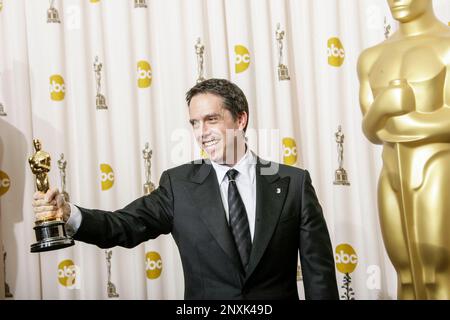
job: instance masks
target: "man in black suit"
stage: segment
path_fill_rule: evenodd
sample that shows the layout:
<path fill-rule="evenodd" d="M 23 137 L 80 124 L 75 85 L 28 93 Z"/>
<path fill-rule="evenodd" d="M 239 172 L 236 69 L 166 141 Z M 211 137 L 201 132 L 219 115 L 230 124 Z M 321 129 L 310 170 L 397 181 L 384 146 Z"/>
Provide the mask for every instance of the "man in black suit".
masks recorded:
<path fill-rule="evenodd" d="M 158 187 L 152 194 L 137 199 L 122 209 L 112 212 L 82 208 L 66 203 L 57 189 L 49 190 L 45 195 L 38 192 L 34 195 L 33 205 L 37 219 L 43 216 L 60 216 L 66 221 L 68 229 L 73 229 L 75 239 L 104 248 L 119 246 L 130 248 L 162 234 L 171 233 L 179 249 L 184 271 L 186 299 L 298 299 L 296 278 L 298 251 L 300 255 L 306 299 L 338 299 L 334 262 L 331 243 L 325 221 L 308 172 L 301 169 L 262 160 L 247 148 L 245 137 L 249 113 L 246 97 L 236 85 L 224 79 L 210 79 L 197 84 L 186 95 L 191 125 L 197 142 L 208 154 L 211 160 L 199 160 L 164 171 Z"/>

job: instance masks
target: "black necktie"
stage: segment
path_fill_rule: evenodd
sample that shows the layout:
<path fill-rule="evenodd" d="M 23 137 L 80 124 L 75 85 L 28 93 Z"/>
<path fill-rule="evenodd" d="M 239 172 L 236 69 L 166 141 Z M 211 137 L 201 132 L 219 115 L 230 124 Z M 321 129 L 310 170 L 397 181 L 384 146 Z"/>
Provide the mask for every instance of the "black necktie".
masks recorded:
<path fill-rule="evenodd" d="M 229 180 L 228 191 L 228 202 L 230 226 L 241 260 L 243 266 L 245 270 L 249 261 L 250 254 L 252 245 L 248 219 L 244 203 L 238 191 L 235 179 L 239 172 L 234 169 L 232 169 L 227 172 L 227 176 Z"/>

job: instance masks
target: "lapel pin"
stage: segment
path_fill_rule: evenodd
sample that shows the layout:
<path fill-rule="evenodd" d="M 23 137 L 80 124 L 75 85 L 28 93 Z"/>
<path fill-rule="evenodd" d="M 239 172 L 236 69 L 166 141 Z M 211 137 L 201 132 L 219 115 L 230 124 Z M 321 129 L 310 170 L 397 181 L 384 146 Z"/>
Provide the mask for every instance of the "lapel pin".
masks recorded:
<path fill-rule="evenodd" d="M 277 194 L 280 194 L 281 192 L 281 188 L 277 188 L 276 191 Z"/>

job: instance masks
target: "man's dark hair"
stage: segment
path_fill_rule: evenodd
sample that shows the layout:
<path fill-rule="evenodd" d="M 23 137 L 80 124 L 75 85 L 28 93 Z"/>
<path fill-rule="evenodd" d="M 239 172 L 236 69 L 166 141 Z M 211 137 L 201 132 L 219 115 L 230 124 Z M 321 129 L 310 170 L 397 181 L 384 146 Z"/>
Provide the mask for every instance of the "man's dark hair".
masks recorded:
<path fill-rule="evenodd" d="M 225 79 L 208 79 L 197 84 L 189 90 L 186 94 L 186 101 L 189 107 L 192 98 L 199 94 L 204 94 L 208 93 L 216 95 L 222 98 L 223 102 L 223 107 L 229 111 L 232 115 L 234 120 L 236 121 L 241 113 L 246 112 L 247 114 L 247 122 L 244 128 L 244 132 L 246 131 L 248 124 L 249 111 L 248 104 L 247 100 L 242 90 L 235 84 Z"/>

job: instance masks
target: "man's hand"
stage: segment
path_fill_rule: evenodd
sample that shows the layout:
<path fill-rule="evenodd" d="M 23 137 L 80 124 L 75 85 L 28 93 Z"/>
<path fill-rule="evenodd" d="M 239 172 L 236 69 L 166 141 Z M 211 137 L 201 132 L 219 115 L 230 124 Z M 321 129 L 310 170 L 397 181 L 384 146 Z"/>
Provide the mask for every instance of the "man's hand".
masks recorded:
<path fill-rule="evenodd" d="M 60 193 L 58 189 L 49 189 L 45 194 L 39 191 L 34 194 L 33 199 L 33 208 L 35 215 L 36 221 L 42 221 L 59 219 L 65 222 L 69 219 L 71 211 L 70 206 L 65 200 L 63 194 Z"/>

